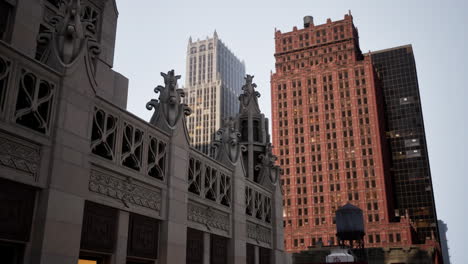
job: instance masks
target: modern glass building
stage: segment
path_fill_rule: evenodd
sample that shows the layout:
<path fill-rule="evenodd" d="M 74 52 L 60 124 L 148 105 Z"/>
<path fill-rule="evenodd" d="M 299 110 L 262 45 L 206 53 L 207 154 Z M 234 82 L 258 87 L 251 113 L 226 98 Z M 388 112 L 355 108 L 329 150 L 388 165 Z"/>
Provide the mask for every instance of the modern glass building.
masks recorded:
<path fill-rule="evenodd" d="M 395 212 L 397 216 L 408 213 L 416 228 L 417 240 L 422 243 L 433 235 L 438 236 L 437 221 L 426 140 L 414 55 L 411 44 L 410 45 L 372 52 L 370 56 L 378 74 L 380 87 L 383 94 L 385 110 L 386 136 L 391 157 L 390 169 L 392 177 Z"/>

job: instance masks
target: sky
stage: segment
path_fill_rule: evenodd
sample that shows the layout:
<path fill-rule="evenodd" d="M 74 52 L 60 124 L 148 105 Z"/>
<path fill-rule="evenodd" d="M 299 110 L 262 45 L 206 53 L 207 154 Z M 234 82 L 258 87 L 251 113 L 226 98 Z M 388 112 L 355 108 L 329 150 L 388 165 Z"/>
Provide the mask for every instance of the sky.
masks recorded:
<path fill-rule="evenodd" d="M 260 103 L 264 113 L 271 118 L 270 83 L 270 74 L 274 67 L 274 36 L 275 28 L 284 32 L 292 31 L 293 26 L 303 27 L 302 17 L 312 15 L 316 25 L 326 23 L 326 19 L 340 20 L 351 10 L 360 38 L 360 47 L 363 52 L 379 50 L 412 43 L 416 62 L 431 169 L 438 218 L 447 223 L 451 264 L 466 264 L 464 253 L 468 249 L 464 238 L 468 237 L 468 229 L 465 224 L 468 218 L 467 192 L 468 182 L 467 134 L 468 112 L 467 96 L 468 72 L 466 66 L 468 62 L 468 21 L 466 17 L 468 1 L 458 0 L 396 0 L 388 1 L 366 0 L 290 0 L 286 1 L 270 0 L 238 0 L 234 1 L 216 0 L 140 0 L 136 1 L 116 0 L 119 12 L 114 69 L 129 78 L 128 110 L 148 121 L 152 113 L 145 108 L 146 103 L 157 96 L 153 91 L 154 87 L 164 83 L 160 73 L 174 69 L 176 73 L 182 75 L 181 85 L 185 84 L 185 57 L 188 40 L 191 35 L 194 40 L 211 37 L 216 29 L 220 38 L 238 58 L 245 61 L 247 73 L 255 75 L 254 80 L 261 94 Z"/>

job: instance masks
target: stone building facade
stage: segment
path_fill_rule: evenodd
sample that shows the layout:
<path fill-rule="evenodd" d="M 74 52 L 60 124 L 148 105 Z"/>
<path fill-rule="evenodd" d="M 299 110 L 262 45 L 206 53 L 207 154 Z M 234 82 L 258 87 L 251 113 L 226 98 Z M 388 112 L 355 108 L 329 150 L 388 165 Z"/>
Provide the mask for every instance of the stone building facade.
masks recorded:
<path fill-rule="evenodd" d="M 406 247 L 418 244 L 439 249 L 436 216 L 426 150 L 414 60 L 410 48 L 396 49 L 391 53 L 383 51 L 365 55 L 360 51 L 358 31 L 349 12 L 342 20 L 333 21 L 329 18 L 325 24 L 315 25 L 311 16 L 304 17 L 304 29 L 295 28 L 289 32 L 275 31 L 275 47 L 276 71 L 271 77 L 273 124 L 273 143 L 278 147 L 275 152 L 285 172 L 281 180 L 284 196 L 285 246 L 287 251 L 298 252 L 320 243 L 329 246 L 337 245 L 335 211 L 348 202 L 364 210 L 366 235 L 364 240 L 366 247 Z M 405 138 L 391 139 L 390 133 L 397 134 L 406 133 Z M 407 151 L 395 159 L 397 152 Z M 406 98 L 413 101 L 399 103 Z"/>
<path fill-rule="evenodd" d="M 227 120 L 217 134 L 215 158 L 211 158 L 191 147 L 185 121 L 192 110 L 180 101 L 184 91 L 177 89 L 177 77 L 172 70 L 163 74 L 165 84 L 156 88 L 160 98 L 148 101 L 147 108 L 155 112 L 149 123 L 125 111 L 128 80 L 112 69 L 118 12 L 114 0 L 24 1 L 2 1 L 0 5 L 8 18 L 2 16 L 0 50 L 0 253 L 3 263 L 13 264 L 24 263 L 101 263 L 284 263 L 281 193 L 277 183 L 279 171 L 271 151 L 266 120 L 259 110 L 252 77 L 248 75 L 240 98 L 243 106 L 235 117 Z"/>
<path fill-rule="evenodd" d="M 223 119 L 235 115 L 239 107 L 239 103 L 238 98 L 242 91 L 241 89 L 245 74 L 245 64 L 238 59 L 221 40 L 215 30 L 212 38 L 207 38 L 203 40 L 192 41 L 191 36 L 187 48 L 185 91 L 185 95 L 184 102 L 188 104 L 193 110 L 193 114 L 187 118 L 187 125 L 192 145 L 199 150 L 208 155 L 211 150 L 210 145 L 214 138 L 214 134 L 221 127 Z"/>

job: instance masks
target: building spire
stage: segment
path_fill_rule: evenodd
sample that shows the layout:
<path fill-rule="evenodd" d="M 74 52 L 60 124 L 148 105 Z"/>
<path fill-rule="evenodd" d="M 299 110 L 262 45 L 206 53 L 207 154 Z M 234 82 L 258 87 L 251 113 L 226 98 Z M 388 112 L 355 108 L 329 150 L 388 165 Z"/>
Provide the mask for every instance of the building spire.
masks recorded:
<path fill-rule="evenodd" d="M 240 104 L 240 113 L 247 111 L 253 111 L 257 113 L 260 113 L 260 111 L 258 103 L 258 99 L 260 97 L 260 93 L 258 91 L 254 91 L 257 86 L 253 81 L 254 76 L 252 75 L 247 74 L 244 78 L 246 82 L 242 89 L 245 92 L 239 96 Z"/>
<path fill-rule="evenodd" d="M 158 85 L 154 90 L 155 93 L 160 93 L 159 100 L 153 99 L 145 105 L 148 110 L 156 109 L 151 119 L 150 123 L 157 126 L 160 125 L 163 130 L 167 127 L 174 130 L 178 122 L 182 117 L 190 115 L 192 111 L 187 105 L 183 103 L 181 98 L 185 96 L 184 90 L 178 88 L 177 81 L 181 76 L 175 74 L 173 69 L 166 74 L 161 71 L 161 75 L 164 79 L 165 86 Z"/>

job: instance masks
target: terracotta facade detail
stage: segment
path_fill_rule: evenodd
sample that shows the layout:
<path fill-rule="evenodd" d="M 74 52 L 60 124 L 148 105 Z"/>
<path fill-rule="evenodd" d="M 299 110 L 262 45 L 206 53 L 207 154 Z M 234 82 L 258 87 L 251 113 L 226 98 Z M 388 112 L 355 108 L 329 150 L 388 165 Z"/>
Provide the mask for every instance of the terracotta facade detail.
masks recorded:
<path fill-rule="evenodd" d="M 270 245 L 271 243 L 272 234 L 271 229 L 255 223 L 251 222 L 247 222 L 247 237 L 254 240 L 258 242 L 262 242 L 267 244 Z"/>
<path fill-rule="evenodd" d="M 35 178 L 37 174 L 39 168 L 40 156 L 40 148 L 29 143 L 24 142 L 24 143 L 17 139 L 14 140 L 4 134 L 0 134 L 0 165 L 14 169 L 28 174 Z"/>
<path fill-rule="evenodd" d="M 129 178 L 123 178 L 109 173 L 93 170 L 91 172 L 89 184 L 89 190 L 115 199 L 120 201 L 127 207 L 134 205 L 145 207 L 159 212 L 161 209 L 161 190 L 153 187 L 151 188 L 140 186 L 135 183 Z"/>
<path fill-rule="evenodd" d="M 217 229 L 221 231 L 225 232 L 229 234 L 230 232 L 229 214 L 216 209 L 192 202 L 189 202 L 188 207 L 187 220 L 204 225 L 209 229 Z"/>

